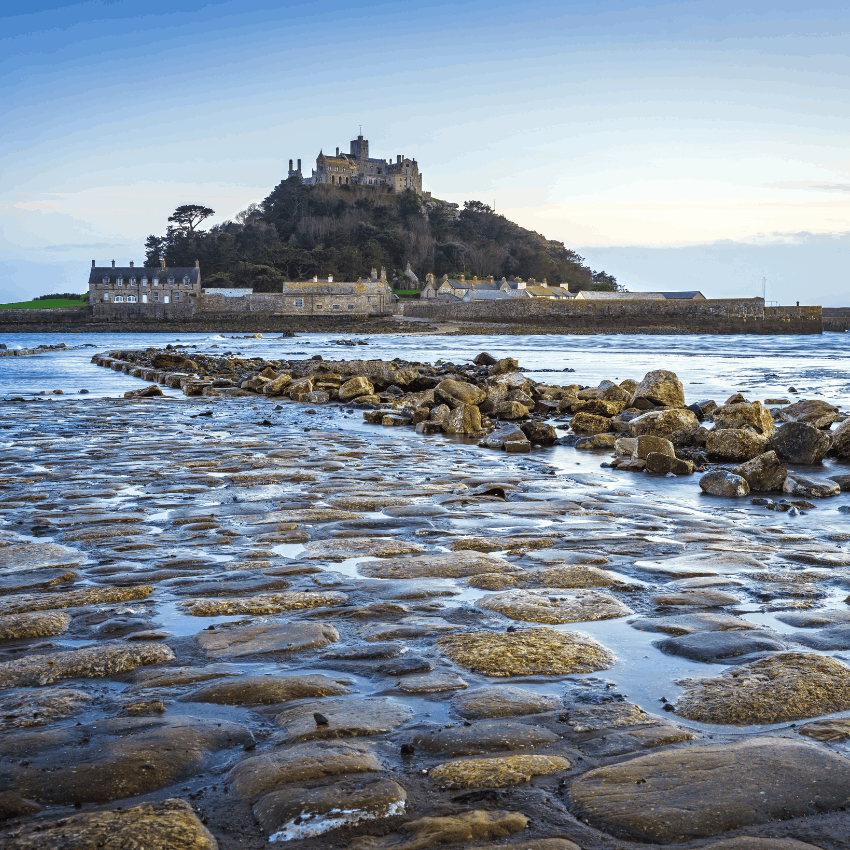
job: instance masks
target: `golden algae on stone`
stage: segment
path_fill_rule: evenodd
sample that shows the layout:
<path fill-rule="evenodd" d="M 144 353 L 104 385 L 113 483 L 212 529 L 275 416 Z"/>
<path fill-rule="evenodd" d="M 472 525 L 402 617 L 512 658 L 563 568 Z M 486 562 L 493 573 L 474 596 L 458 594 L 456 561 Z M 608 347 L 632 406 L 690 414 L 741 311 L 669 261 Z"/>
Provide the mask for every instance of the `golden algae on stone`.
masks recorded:
<path fill-rule="evenodd" d="M 404 506 L 412 504 L 412 499 L 400 496 L 391 496 L 365 493 L 361 494 L 342 495 L 334 497 L 328 501 L 334 507 L 349 510 L 375 511 L 390 506 Z"/>
<path fill-rule="evenodd" d="M 312 541 L 306 544 L 304 556 L 309 559 L 324 558 L 335 560 L 342 560 L 352 557 L 382 557 L 415 553 L 422 553 L 426 551 L 424 547 L 397 539 L 383 538 L 335 538 Z"/>
<path fill-rule="evenodd" d="M 0 602 L 0 616 L 27 612 L 88 606 L 93 604 L 145 599 L 153 592 L 153 586 L 138 586 L 117 588 L 111 587 L 102 587 L 35 595 L 31 594 L 22 594 L 7 597 Z"/>
<path fill-rule="evenodd" d="M 126 809 L 86 813 L 47 823 L 29 824 L 3 837 L 4 850 L 80 850 L 84 848 L 98 848 L 102 850 L 126 850 L 133 847 L 143 847 L 148 850 L 217 850 L 218 843 L 198 819 L 189 804 L 182 799 L 172 798 L 158 803 L 146 803 Z"/>
<path fill-rule="evenodd" d="M 676 704 L 676 713 L 685 718 L 707 723 L 735 725 L 769 724 L 820 716 L 850 709 L 850 668 L 836 659 L 816 654 L 788 652 L 781 653 L 728 670 L 717 677 L 709 679 L 689 679 L 679 682 L 686 690 Z"/>
<path fill-rule="evenodd" d="M 553 675 L 590 672 L 610 668 L 615 660 L 613 654 L 594 640 L 580 633 L 560 631 L 544 628 L 534 628 L 510 633 L 476 632 L 443 638 L 436 644 L 449 658 L 460 666 L 472 671 L 495 677 L 504 677 L 522 675 Z"/>
<path fill-rule="evenodd" d="M 463 759 L 444 763 L 428 772 L 432 780 L 440 786 L 455 789 L 480 788 L 504 788 L 529 781 L 532 777 L 570 769 L 569 760 L 559 756 L 525 754 L 484 758 Z"/>
<path fill-rule="evenodd" d="M 409 558 L 396 558 L 361 564 L 360 571 L 369 577 L 392 579 L 405 579 L 429 577 L 456 578 L 488 573 L 513 573 L 522 572 L 520 568 L 499 557 L 471 552 L 457 552 L 455 553 L 442 553 Z"/>
<path fill-rule="evenodd" d="M 554 624 L 615 618 L 632 614 L 631 610 L 609 594 L 591 590 L 579 589 L 567 592 L 545 588 L 540 590 L 512 590 L 486 597 L 476 603 L 478 607 L 498 612 L 512 619 L 527 622 L 538 622 Z"/>
<path fill-rule="evenodd" d="M 519 580 L 519 574 L 491 573 L 482 573 L 480 574 L 471 576 L 466 580 L 468 585 L 475 588 L 485 590 L 502 590 L 516 586 Z"/>
<path fill-rule="evenodd" d="M 36 637 L 52 636 L 64 633 L 68 628 L 71 618 L 68 614 L 51 611 L 14 614 L 0 616 L 0 640 L 15 640 Z"/>
<path fill-rule="evenodd" d="M 456 695 L 452 700 L 452 706 L 457 713 L 466 718 L 490 718 L 526 715 L 556 710 L 560 705 L 560 700 L 556 697 L 544 695 L 518 688 L 506 686 L 482 687 L 466 693 Z"/>
<path fill-rule="evenodd" d="M 44 685 L 60 679 L 105 677 L 135 669 L 140 666 L 165 662 L 174 660 L 174 654 L 167 646 L 157 643 L 134 643 L 115 642 L 101 644 L 70 651 L 36 655 L 31 655 L 11 661 L 0 663 L 0 687 L 11 687 L 17 685 Z"/>
<path fill-rule="evenodd" d="M 463 550 L 469 550 L 482 552 L 505 551 L 517 549 L 546 549 L 555 545 L 555 540 L 551 538 L 513 537 L 477 537 L 457 540 L 452 543 L 450 548 L 454 551 Z"/>
<path fill-rule="evenodd" d="M 402 825 L 398 833 L 379 838 L 367 836 L 356 838 L 349 844 L 350 850 L 377 850 L 381 848 L 392 848 L 396 850 L 424 850 L 435 846 L 501 838 L 526 829 L 529 818 L 519 812 L 472 810 L 456 815 L 437 817 L 425 817 Z"/>
<path fill-rule="evenodd" d="M 87 559 L 84 553 L 55 544 L 39 543 L 12 545 L 0 547 L 0 570 L 4 574 L 21 570 L 35 570 L 50 567 L 65 567 L 79 564 Z"/>
<path fill-rule="evenodd" d="M 189 702 L 199 702 L 225 705 L 276 704 L 298 699 L 315 698 L 348 694 L 348 688 L 341 682 L 320 674 L 306 675 L 280 676 L 275 675 L 259 676 L 248 676 L 210 684 L 197 689 L 186 695 L 183 700 Z"/>
<path fill-rule="evenodd" d="M 576 564 L 547 567 L 528 571 L 518 578 L 518 583 L 524 587 L 573 588 L 578 588 L 602 586 L 610 586 L 623 583 L 608 572 L 588 564 Z"/>
<path fill-rule="evenodd" d="M 187 614 L 195 616 L 221 616 L 241 614 L 267 614 L 340 604 L 348 600 L 346 595 L 337 591 L 321 592 L 305 592 L 292 591 L 279 593 L 262 594 L 251 597 L 224 600 L 206 599 L 189 600 L 179 605 Z"/>
<path fill-rule="evenodd" d="M 65 716 L 74 712 L 92 699 L 92 695 L 79 690 L 62 688 L 42 688 L 37 690 L 25 689 L 13 689 L 0 695 L 0 729 L 21 728 L 45 725 L 55 718 Z"/>

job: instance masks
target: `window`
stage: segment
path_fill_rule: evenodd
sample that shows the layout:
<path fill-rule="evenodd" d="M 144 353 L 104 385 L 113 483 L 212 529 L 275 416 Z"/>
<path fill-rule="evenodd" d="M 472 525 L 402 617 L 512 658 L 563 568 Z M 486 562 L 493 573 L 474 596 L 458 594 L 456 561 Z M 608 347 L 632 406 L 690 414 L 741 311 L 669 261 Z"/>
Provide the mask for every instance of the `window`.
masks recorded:
<path fill-rule="evenodd" d="M 180 295 L 179 291 L 174 293 L 174 298 L 175 302 L 179 302 Z"/>
<path fill-rule="evenodd" d="M 158 287 L 159 285 L 159 278 L 157 277 L 156 276 L 153 280 L 153 285 L 154 287 Z"/>
<path fill-rule="evenodd" d="M 298 307 L 302 307 L 303 305 L 303 299 L 296 299 L 295 302 L 295 306 Z"/>
<path fill-rule="evenodd" d="M 159 293 L 154 293 L 153 296 L 154 301 L 159 301 Z"/>
<path fill-rule="evenodd" d="M 135 277 L 131 277 L 129 280 L 129 285 L 131 286 L 135 286 L 136 284 L 136 279 Z"/>
<path fill-rule="evenodd" d="M 183 281 L 184 285 L 187 286 L 189 285 L 189 278 L 188 276 L 184 276 Z"/>
<path fill-rule="evenodd" d="M 123 278 L 119 276 L 116 281 L 117 286 L 123 286 Z"/>
<path fill-rule="evenodd" d="M 321 303 L 316 305 L 316 309 L 318 310 L 322 310 L 323 308 L 323 303 L 322 305 Z"/>
<path fill-rule="evenodd" d="M 114 302 L 124 302 L 124 297 L 122 296 L 116 296 L 114 300 L 116 301 Z"/>
<path fill-rule="evenodd" d="M 107 292 L 106 291 L 103 295 L 103 300 L 106 302 L 110 301 L 109 300 L 109 293 Z"/>
<path fill-rule="evenodd" d="M 102 281 L 103 285 L 108 285 L 109 283 L 109 278 L 110 277 L 106 276 L 102 278 Z"/>
<path fill-rule="evenodd" d="M 349 304 L 347 308 L 348 310 L 352 310 L 354 309 L 354 305 Z"/>
<path fill-rule="evenodd" d="M 136 296 L 132 295 L 128 295 L 126 300 L 131 303 L 135 303 L 137 300 Z"/>
<path fill-rule="evenodd" d="M 340 309 L 340 305 L 336 304 L 334 304 L 332 308 L 332 309 L 336 310 Z"/>
<path fill-rule="evenodd" d="M 168 295 L 165 295 L 163 300 L 165 304 L 166 303 L 169 303 L 170 300 Z"/>
<path fill-rule="evenodd" d="M 167 281 L 170 286 L 174 284 L 174 280 L 173 276 L 169 276 L 167 280 Z"/>
<path fill-rule="evenodd" d="M 143 277 L 141 281 L 142 288 L 143 287 L 147 287 L 148 285 L 148 281 L 147 277 Z"/>

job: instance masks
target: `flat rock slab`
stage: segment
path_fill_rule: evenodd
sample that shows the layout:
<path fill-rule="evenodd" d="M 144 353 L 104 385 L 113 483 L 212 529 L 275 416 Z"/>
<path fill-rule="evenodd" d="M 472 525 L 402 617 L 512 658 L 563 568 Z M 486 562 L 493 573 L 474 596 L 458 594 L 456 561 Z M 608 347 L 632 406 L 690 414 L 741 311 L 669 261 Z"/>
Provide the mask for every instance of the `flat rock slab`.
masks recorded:
<path fill-rule="evenodd" d="M 384 557 L 426 552 L 425 548 L 417 544 L 408 543 L 402 540 L 386 538 L 356 538 L 352 537 L 310 541 L 305 546 L 304 558 L 313 559 L 343 560 L 353 557 Z"/>
<path fill-rule="evenodd" d="M 798 729 L 799 733 L 806 736 L 822 742 L 838 741 L 847 739 L 850 735 L 850 718 L 828 718 L 810 723 L 803 726 Z"/>
<path fill-rule="evenodd" d="M 701 850 L 821 850 L 813 845 L 793 839 L 785 839 L 769 837 L 757 837 L 739 836 L 732 838 L 702 845 Z"/>
<path fill-rule="evenodd" d="M 430 778 L 441 787 L 453 789 L 484 788 L 506 788 L 527 782 L 535 776 L 568 770 L 571 763 L 565 758 L 558 756 L 524 754 L 487 758 L 464 759 L 441 764 L 429 771 Z"/>
<path fill-rule="evenodd" d="M 518 577 L 518 585 L 522 587 L 573 588 L 581 588 L 618 585 L 623 582 L 608 572 L 590 564 L 560 565 L 529 570 Z"/>
<path fill-rule="evenodd" d="M 236 657 L 269 652 L 291 652 L 324 647 L 339 640 L 339 633 L 335 627 L 326 623 L 266 623 L 257 625 L 241 626 L 226 625 L 197 633 L 194 638 L 208 654 L 215 657 Z"/>
<path fill-rule="evenodd" d="M 175 657 L 171 649 L 164 645 L 155 643 L 133 643 L 115 642 L 101 644 L 71 651 L 27 656 L 11 661 L 0 663 L 0 687 L 43 685 L 62 679 L 105 677 L 129 671 L 141 666 L 172 661 Z"/>
<path fill-rule="evenodd" d="M 725 630 L 723 631 L 704 631 L 670 638 L 660 641 L 656 644 L 663 652 L 706 663 L 716 663 L 730 658 L 761 653 L 782 651 L 787 648 L 778 635 L 772 632 L 760 630 Z"/>
<path fill-rule="evenodd" d="M 68 628 L 71 618 L 68 614 L 52 611 L 12 614 L 0 617 L 0 640 L 17 640 L 36 637 L 52 636 L 64 633 Z"/>
<path fill-rule="evenodd" d="M 145 599 L 154 591 L 152 586 L 134 586 L 132 587 L 101 587 L 41 594 L 24 594 L 9 596 L 0 601 L 0 616 L 33 611 L 54 610 L 89 606 L 89 605 Z"/>
<path fill-rule="evenodd" d="M 637 705 L 623 702 L 598 705 L 569 705 L 565 712 L 568 725 L 575 731 L 581 733 L 621 727 L 642 726 L 652 725 L 661 722 L 660 718 L 647 714 Z"/>
<path fill-rule="evenodd" d="M 452 697 L 452 708 L 464 718 L 479 719 L 527 715 L 554 711 L 562 704 L 559 698 L 509 686 L 500 687 L 483 687 Z"/>
<path fill-rule="evenodd" d="M 453 551 L 468 550 L 482 552 L 491 552 L 515 550 L 546 549 L 554 546 L 556 541 L 552 538 L 518 537 L 507 537 L 474 537 L 455 540 L 450 547 Z"/>
<path fill-rule="evenodd" d="M 360 631 L 360 636 L 367 641 L 381 641 L 395 639 L 409 639 L 458 630 L 457 625 L 438 617 L 428 617 L 412 616 L 403 618 L 395 623 L 377 623 L 363 627 Z"/>
<path fill-rule="evenodd" d="M 25 590 L 44 589 L 70 584 L 79 578 L 78 574 L 74 571 L 61 568 L 47 568 L 29 572 L 21 572 L 13 573 L 4 576 L 0 575 L 0 593 L 12 593 Z"/>
<path fill-rule="evenodd" d="M 143 847 L 148 850 L 217 850 L 218 843 L 197 817 L 189 804 L 183 800 L 174 798 L 155 803 L 146 803 L 117 811 L 102 811 L 76 815 L 53 822 L 30 824 L 3 836 L 4 850 L 80 850 L 84 848 L 98 848 L 102 850 L 125 850 L 132 847 Z"/>
<path fill-rule="evenodd" d="M 225 779 L 237 793 L 244 797 L 254 796 L 278 785 L 304 782 L 331 776 L 380 771 L 381 765 L 371 748 L 363 742 L 317 741 L 298 745 L 245 759 L 235 766 Z"/>
<path fill-rule="evenodd" d="M 704 631 L 745 630 L 758 629 L 757 625 L 735 616 L 724 614 L 706 613 L 698 612 L 652 618 L 641 618 L 629 623 L 633 628 L 643 631 L 664 633 L 672 635 L 686 635 Z"/>
<path fill-rule="evenodd" d="M 360 564 L 359 570 L 364 575 L 376 578 L 393 579 L 411 579 L 427 577 L 457 578 L 487 573 L 504 573 L 519 572 L 520 568 L 499 557 L 475 552 L 462 551 L 407 558 L 396 558 Z"/>
<path fill-rule="evenodd" d="M 164 719 L 149 717 L 115 718 L 90 724 L 37 731 L 16 730 L 0 737 L 0 752 L 5 757 L 0 770 L 0 787 L 12 787 L 28 798 L 56 803 L 105 802 L 150 792 L 199 773 L 205 766 L 210 755 L 217 751 L 254 742 L 251 733 L 242 725 L 222 720 L 177 716 Z"/>
<path fill-rule="evenodd" d="M 485 597 L 475 603 L 478 607 L 498 612 L 514 620 L 555 624 L 616 618 L 634 613 L 610 594 L 595 590 L 579 589 L 568 592 L 545 588 L 540 590 L 513 590 Z"/>
<path fill-rule="evenodd" d="M 336 496 L 330 499 L 329 503 L 338 508 L 371 512 L 392 506 L 408 506 L 414 503 L 412 499 L 400 496 L 365 494 L 357 494 Z"/>
<path fill-rule="evenodd" d="M 450 672 L 446 673 L 432 673 L 407 676 L 399 681 L 398 688 L 408 693 L 441 693 L 466 689 L 468 684 L 456 673 Z"/>
<path fill-rule="evenodd" d="M 354 778 L 313 789 L 286 788 L 272 792 L 259 800 L 254 807 L 254 813 L 268 835 L 270 842 L 283 842 L 314 837 L 342 827 L 404 814 L 406 793 L 402 787 L 391 780 L 367 778 Z"/>
<path fill-rule="evenodd" d="M 579 742 L 577 746 L 586 755 L 597 758 L 613 757 L 637 752 L 643 750 L 656 748 L 694 739 L 696 735 L 674 724 L 659 722 L 653 725 L 623 730 L 610 731 L 586 741 Z"/>
<path fill-rule="evenodd" d="M 594 640 L 580 633 L 560 631 L 544 628 L 534 628 L 510 633 L 474 632 L 443 638 L 437 644 L 441 651 L 458 665 L 474 672 L 496 677 L 540 675 L 554 675 L 593 672 L 611 667 L 615 660 L 613 654 Z"/>
<path fill-rule="evenodd" d="M 712 576 L 718 573 L 735 573 L 765 568 L 763 562 L 750 555 L 724 552 L 719 553 L 687 555 L 663 560 L 638 560 L 634 565 L 643 571 L 674 578 L 688 578 L 704 576 Z"/>
<path fill-rule="evenodd" d="M 850 794 L 850 761 L 813 745 L 777 738 L 760 738 L 733 744 L 698 746 L 661 752 L 591 771 L 573 783 L 568 796 L 575 814 L 605 831 L 626 839 L 666 844 L 713 836 L 733 829 L 802 816 L 820 814 L 844 806 Z"/>
<path fill-rule="evenodd" d="M 249 676 L 215 683 L 197 689 L 184 697 L 185 701 L 211 703 L 225 705 L 275 704 L 298 699 L 345 695 L 349 690 L 344 684 L 321 674 L 312 675 L 278 676 Z"/>
<path fill-rule="evenodd" d="M 411 740 L 415 747 L 430 752 L 439 752 L 457 756 L 478 754 L 502 750 L 515 750 L 560 742 L 560 736 L 544 727 L 510 720 L 489 720 L 476 723 L 469 726 L 455 726 L 416 733 Z"/>
<path fill-rule="evenodd" d="M 435 846 L 501 838 L 525 830 L 529 818 L 518 812 L 474 810 L 451 816 L 421 818 L 402 825 L 398 833 L 380 838 L 366 837 L 354 839 L 349 845 L 350 850 L 374 850 L 378 848 L 393 848 L 397 850 L 421 850 Z M 525 842 L 520 845 L 498 845 L 519 848 L 533 847 Z"/>
<path fill-rule="evenodd" d="M 650 601 L 657 606 L 662 607 L 719 607 L 730 605 L 740 604 L 740 598 L 730 593 L 713 589 L 698 589 L 656 594 L 650 597 Z"/>
<path fill-rule="evenodd" d="M 850 709 L 850 668 L 836 659 L 820 655 L 789 652 L 779 654 L 728 670 L 712 679 L 689 679 L 679 682 L 686 690 L 676 703 L 676 713 L 683 717 L 706 723 L 736 725 L 769 724 L 820 716 Z"/>
<path fill-rule="evenodd" d="M 198 682 L 227 677 L 235 677 L 243 675 L 244 671 L 225 664 L 218 665 L 213 664 L 203 667 L 171 667 L 159 669 L 153 668 L 137 670 L 133 677 L 134 683 L 126 691 L 133 692 L 149 689 L 177 687 Z"/>
<path fill-rule="evenodd" d="M 811 628 L 843 623 L 850 623 L 850 611 L 835 609 L 834 610 L 806 611 L 778 613 L 776 619 L 788 625 L 799 628 Z"/>
<path fill-rule="evenodd" d="M 16 689 L 0 692 L 0 730 L 46 725 L 56 718 L 66 716 L 80 709 L 92 699 L 92 695 L 76 689 L 54 688 L 42 688 L 38 689 Z"/>
<path fill-rule="evenodd" d="M 369 699 L 327 700 L 320 703 L 312 703 L 287 709 L 275 717 L 275 723 L 283 729 L 284 738 L 293 743 L 313 740 L 356 737 L 387 733 L 410 720 L 415 712 L 408 706 L 387 698 Z M 327 722 L 320 725 L 315 718 L 316 713 L 321 714 Z"/>
<path fill-rule="evenodd" d="M 824 651 L 850 649 L 850 623 L 842 623 L 805 633 L 797 633 L 785 636 L 788 639 L 813 649 Z"/>
<path fill-rule="evenodd" d="M 261 615 L 335 605 L 345 602 L 348 597 L 343 593 L 336 591 L 310 592 L 287 591 L 279 593 L 262 594 L 250 597 L 223 600 L 207 599 L 188 600 L 179 604 L 186 614 L 196 616 L 221 616 L 250 614 Z"/>
<path fill-rule="evenodd" d="M 0 547 L 0 572 L 4 575 L 22 571 L 40 570 L 50 567 L 59 568 L 77 565 L 86 561 L 88 556 L 79 551 L 55 544 L 37 543 L 14 545 Z"/>

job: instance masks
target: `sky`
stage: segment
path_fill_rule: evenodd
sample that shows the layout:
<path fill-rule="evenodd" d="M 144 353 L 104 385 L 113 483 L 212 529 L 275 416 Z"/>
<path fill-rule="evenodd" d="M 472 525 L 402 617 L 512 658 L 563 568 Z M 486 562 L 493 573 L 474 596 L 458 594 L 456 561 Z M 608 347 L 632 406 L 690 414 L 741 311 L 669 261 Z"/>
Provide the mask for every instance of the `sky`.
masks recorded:
<path fill-rule="evenodd" d="M 56 2 L 31 0 L 0 22 L 0 302 L 60 291 L 85 291 L 91 260 L 142 263 L 146 235 L 164 233 L 167 217 L 180 203 L 204 203 L 217 211 L 211 223 L 232 217 L 285 178 L 289 158 L 300 158 L 307 174 L 320 150 L 347 149 L 361 126 L 372 156 L 415 156 L 433 196 L 453 201 L 482 200 L 521 225 L 563 242 L 632 290 L 700 289 L 708 297 L 757 296 L 781 303 L 850 306 L 850 7 L 847 3 L 631 2 L 627 0 L 492 2 L 257 2 Z"/>

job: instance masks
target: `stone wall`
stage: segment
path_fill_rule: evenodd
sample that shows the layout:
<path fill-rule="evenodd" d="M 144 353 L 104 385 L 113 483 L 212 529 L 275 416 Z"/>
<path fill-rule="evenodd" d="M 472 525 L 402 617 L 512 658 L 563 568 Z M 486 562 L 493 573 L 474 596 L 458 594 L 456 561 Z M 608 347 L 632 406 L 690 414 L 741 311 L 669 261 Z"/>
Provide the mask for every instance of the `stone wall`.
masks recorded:
<path fill-rule="evenodd" d="M 97 302 L 92 307 L 91 319 L 96 322 L 152 322 L 187 321 L 192 319 L 196 311 L 194 302 L 199 299 L 194 298 L 187 302 L 175 303 L 115 303 Z"/>
<path fill-rule="evenodd" d="M 533 298 L 467 303 L 463 302 L 415 301 L 405 302 L 402 309 L 405 316 L 445 322 L 485 322 L 491 324 L 522 325 L 528 332 L 559 333 L 699 333 L 818 334 L 822 332 L 821 307 L 790 307 L 764 308 L 762 298 L 742 299 L 614 301 L 555 301 L 543 298 Z"/>
<path fill-rule="evenodd" d="M 205 315 L 230 315 L 263 314 L 271 316 L 351 316 L 386 315 L 392 312 L 391 302 L 385 293 L 378 291 L 381 287 L 374 287 L 375 291 L 359 292 L 352 286 L 350 292 L 341 291 L 341 287 L 323 286 L 319 284 L 310 289 L 290 294 L 270 293 L 255 293 L 236 298 L 223 296 L 208 290 L 198 301 L 198 313 Z"/>
<path fill-rule="evenodd" d="M 16 309 L 0 310 L 0 325 L 10 330 L 15 330 L 17 326 L 23 326 L 18 329 L 24 331 L 29 330 L 28 325 L 76 325 L 84 323 L 88 318 L 90 310 L 86 307 L 81 308 L 31 309 Z"/>
<path fill-rule="evenodd" d="M 844 307 L 840 308 L 823 308 L 823 328 L 825 332 L 837 332 L 842 333 L 850 329 L 850 307 Z"/>

